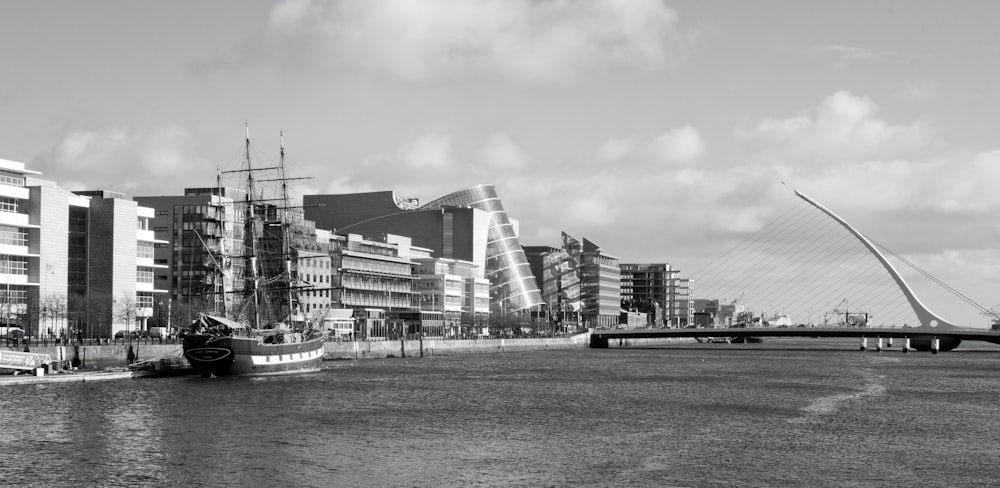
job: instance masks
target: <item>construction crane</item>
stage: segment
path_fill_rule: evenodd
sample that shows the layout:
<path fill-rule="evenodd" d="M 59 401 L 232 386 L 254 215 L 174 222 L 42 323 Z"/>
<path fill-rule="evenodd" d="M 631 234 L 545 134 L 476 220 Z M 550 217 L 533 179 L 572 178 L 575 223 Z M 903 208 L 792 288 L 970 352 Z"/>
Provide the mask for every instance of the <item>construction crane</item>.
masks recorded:
<path fill-rule="evenodd" d="M 1000 330 L 1000 309 L 1000 304 L 999 304 L 989 309 L 984 310 L 981 314 L 990 318 L 991 320 L 991 330 Z"/>
<path fill-rule="evenodd" d="M 863 327 L 868 326 L 870 320 L 873 316 L 869 313 L 865 312 L 850 312 L 848 300 L 845 298 L 830 311 L 824 314 L 824 327 L 829 325 L 828 317 L 832 315 L 838 320 L 837 325 L 853 327 Z M 842 322 L 839 318 L 843 317 Z"/>

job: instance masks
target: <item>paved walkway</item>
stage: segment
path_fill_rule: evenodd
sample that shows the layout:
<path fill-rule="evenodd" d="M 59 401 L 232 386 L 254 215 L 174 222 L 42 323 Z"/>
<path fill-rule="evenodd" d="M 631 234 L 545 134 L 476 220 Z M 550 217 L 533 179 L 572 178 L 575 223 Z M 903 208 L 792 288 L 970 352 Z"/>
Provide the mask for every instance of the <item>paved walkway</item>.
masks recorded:
<path fill-rule="evenodd" d="M 0 375 L 0 386 L 13 385 L 40 384 L 74 382 L 103 381 L 122 379 L 130 379 L 136 376 L 130 371 L 108 371 L 78 372 L 63 372 L 47 374 L 43 376 L 36 376 L 32 374 L 4 375 Z"/>

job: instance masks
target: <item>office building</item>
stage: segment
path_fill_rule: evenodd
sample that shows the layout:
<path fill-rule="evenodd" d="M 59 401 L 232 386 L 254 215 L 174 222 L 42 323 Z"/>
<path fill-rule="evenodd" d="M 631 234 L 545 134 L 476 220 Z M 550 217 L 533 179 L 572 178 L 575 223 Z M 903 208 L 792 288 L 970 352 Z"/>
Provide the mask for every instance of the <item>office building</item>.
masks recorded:
<path fill-rule="evenodd" d="M 155 304 L 164 291 L 155 287 L 152 274 L 158 266 L 153 260 L 151 250 L 158 243 L 148 225 L 154 213 L 120 193 L 97 191 L 74 193 L 39 177 L 40 173 L 26 169 L 21 162 L 0 160 L 0 279 L 4 280 L 2 292 L 2 320 L 5 325 L 21 327 L 31 337 L 54 337 L 78 333 L 83 336 L 111 338 L 118 332 L 146 330 L 151 324 Z"/>
<path fill-rule="evenodd" d="M 432 250 L 435 257 L 473 262 L 483 268 L 485 277 L 491 284 L 491 314 L 502 314 L 528 310 L 542 304 L 541 296 L 518 238 L 517 221 L 508 217 L 492 185 L 482 185 L 453 193 L 421 206 L 417 199 L 398 197 L 391 191 L 336 195 L 305 195 L 306 218 L 316 222 L 319 227 L 330 229 L 337 233 L 353 233 L 365 235 L 392 234 L 411 237 L 414 245 Z"/>
<path fill-rule="evenodd" d="M 541 293 L 550 318 L 565 328 L 581 327 L 609 327 L 619 324 L 621 308 L 621 273 L 618 258 L 606 253 L 597 245 L 586 239 L 581 241 L 563 232 L 561 248 L 542 246 L 527 246 L 525 250 L 532 272 L 541 285 Z"/>

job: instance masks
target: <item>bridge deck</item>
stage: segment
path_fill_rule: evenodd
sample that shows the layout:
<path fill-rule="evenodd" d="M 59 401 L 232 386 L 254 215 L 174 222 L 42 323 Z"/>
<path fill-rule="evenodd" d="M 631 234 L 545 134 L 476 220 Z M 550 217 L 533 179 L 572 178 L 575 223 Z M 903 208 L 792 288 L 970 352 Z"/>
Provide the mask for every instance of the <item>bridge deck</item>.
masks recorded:
<path fill-rule="evenodd" d="M 598 329 L 591 333 L 591 340 L 654 338 L 731 337 L 815 337 L 924 338 L 930 336 L 956 338 L 962 340 L 974 340 L 1000 344 L 1000 331 L 972 329 L 934 329 L 925 327 L 895 328 L 881 328 L 873 327 L 859 328 L 837 327 L 759 327 L 755 328 L 668 328 L 646 329 Z"/>

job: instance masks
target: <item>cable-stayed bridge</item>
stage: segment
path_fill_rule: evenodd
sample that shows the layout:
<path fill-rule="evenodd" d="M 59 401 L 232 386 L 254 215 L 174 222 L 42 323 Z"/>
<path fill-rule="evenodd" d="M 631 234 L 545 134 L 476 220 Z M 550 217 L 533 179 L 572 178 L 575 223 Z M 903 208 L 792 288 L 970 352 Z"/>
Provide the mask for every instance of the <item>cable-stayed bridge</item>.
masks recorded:
<path fill-rule="evenodd" d="M 780 336 L 873 338 L 881 343 L 880 338 L 898 338 L 917 350 L 952 350 L 963 340 L 981 340 L 1000 344 L 1000 332 L 964 326 L 943 319 L 923 303 L 899 271 L 904 266 L 939 286 L 982 314 L 998 320 L 998 315 L 860 232 L 834 212 L 796 190 L 797 205 L 727 252 L 693 274 L 698 297 L 719 299 L 719 309 L 712 324 L 699 328 L 595 331 L 591 337 L 592 347 L 607 347 L 608 339 L 667 337 L 717 337 L 736 338 Z"/>

